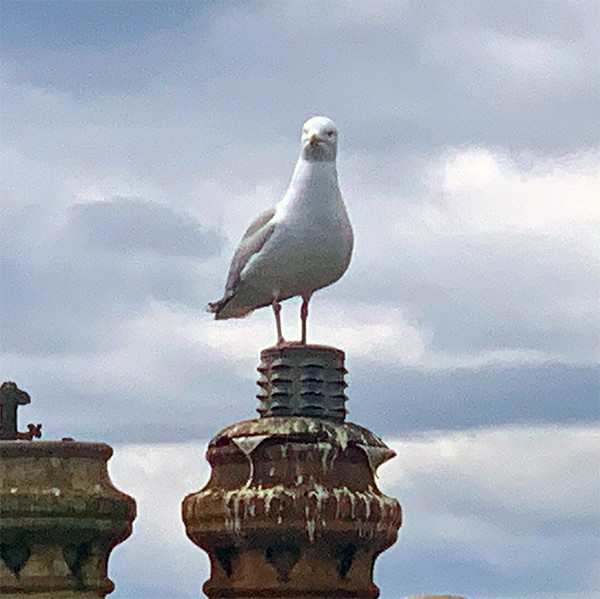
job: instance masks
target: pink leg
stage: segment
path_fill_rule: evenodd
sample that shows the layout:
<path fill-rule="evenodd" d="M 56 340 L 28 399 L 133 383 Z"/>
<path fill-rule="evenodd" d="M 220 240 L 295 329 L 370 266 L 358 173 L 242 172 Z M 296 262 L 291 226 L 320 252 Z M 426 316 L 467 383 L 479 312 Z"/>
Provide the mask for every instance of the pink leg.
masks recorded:
<path fill-rule="evenodd" d="M 303 300 L 301 308 L 301 343 L 306 346 L 307 334 L 307 325 L 308 309 L 308 305 L 312 294 L 303 296 Z"/>
<path fill-rule="evenodd" d="M 280 319 L 281 306 L 278 300 L 274 299 L 272 303 L 272 307 L 274 312 L 276 322 L 277 340 L 277 347 L 285 343 L 282 332 L 281 317 Z"/>

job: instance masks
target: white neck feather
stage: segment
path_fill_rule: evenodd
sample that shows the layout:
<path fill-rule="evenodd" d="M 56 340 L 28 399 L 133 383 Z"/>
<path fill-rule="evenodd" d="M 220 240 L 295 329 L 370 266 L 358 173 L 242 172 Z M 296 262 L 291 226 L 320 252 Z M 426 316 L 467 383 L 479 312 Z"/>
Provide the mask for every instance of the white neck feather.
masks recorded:
<path fill-rule="evenodd" d="M 335 161 L 306 161 L 301 156 L 296 165 L 288 190 L 276 209 L 275 221 L 287 220 L 292 215 L 311 214 L 313 219 L 316 214 L 321 214 L 323 219 L 332 214 L 346 214 L 339 188 Z"/>
<path fill-rule="evenodd" d="M 333 188 L 337 189 L 338 185 L 338 179 L 336 165 L 335 161 L 307 161 L 301 157 L 296 164 L 290 185 L 289 192 L 294 191 L 303 195 L 318 185 L 321 189 Z"/>

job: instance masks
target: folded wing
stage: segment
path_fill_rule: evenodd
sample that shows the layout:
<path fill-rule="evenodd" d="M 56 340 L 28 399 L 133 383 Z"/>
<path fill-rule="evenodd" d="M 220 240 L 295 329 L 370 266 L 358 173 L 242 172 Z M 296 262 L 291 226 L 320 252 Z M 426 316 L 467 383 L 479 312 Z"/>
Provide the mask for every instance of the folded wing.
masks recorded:
<path fill-rule="evenodd" d="M 245 232 L 239 245 L 233 257 L 226 282 L 225 292 L 223 298 L 208 305 L 208 311 L 215 313 L 217 318 L 219 313 L 234 295 L 237 287 L 240 282 L 241 274 L 243 270 L 253 257 L 257 255 L 272 235 L 276 225 L 273 219 L 275 213 L 275 209 L 271 208 L 255 219 Z"/>

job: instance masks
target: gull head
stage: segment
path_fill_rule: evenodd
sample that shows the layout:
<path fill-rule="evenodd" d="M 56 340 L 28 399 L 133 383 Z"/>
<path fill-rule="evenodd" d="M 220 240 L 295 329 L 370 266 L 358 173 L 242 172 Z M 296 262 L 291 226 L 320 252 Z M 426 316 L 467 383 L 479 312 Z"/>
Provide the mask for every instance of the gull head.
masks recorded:
<path fill-rule="evenodd" d="M 337 148 L 338 130 L 334 123 L 329 118 L 322 116 L 316 116 L 307 120 L 303 126 L 301 139 L 302 145 L 302 157 L 308 161 L 332 161 L 336 160 Z"/>

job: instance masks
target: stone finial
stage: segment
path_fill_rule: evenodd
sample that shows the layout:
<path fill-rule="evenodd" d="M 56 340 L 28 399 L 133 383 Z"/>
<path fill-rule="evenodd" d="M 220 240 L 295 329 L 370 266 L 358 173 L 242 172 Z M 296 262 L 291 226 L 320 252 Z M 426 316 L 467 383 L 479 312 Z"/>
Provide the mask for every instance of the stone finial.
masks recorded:
<path fill-rule="evenodd" d="M 41 437 L 41 424 L 27 424 L 28 432 L 19 432 L 17 429 L 17 407 L 29 404 L 31 400 L 29 394 L 18 388 L 14 382 L 6 381 L 0 387 L 0 440 L 30 440 Z"/>
<path fill-rule="evenodd" d="M 135 500 L 114 488 L 107 471 L 107 462 L 113 450 L 105 444 L 55 441 L 43 441 L 27 444 L 16 441 L 5 441 L 0 444 L 0 535 L 2 539 L 0 557 L 0 595 L 5 599 L 15 599 L 26 596 L 32 599 L 55 597 L 63 599 L 79 597 L 93 599 L 100 599 L 113 590 L 114 585 L 107 576 L 107 563 L 111 549 L 129 536 L 136 509 Z"/>
<path fill-rule="evenodd" d="M 344 421 L 343 353 L 333 348 L 290 346 L 265 350 L 262 354 L 259 383 L 263 392 L 261 418 L 231 425 L 217 434 L 208 447 L 207 458 L 212 468 L 212 477 L 203 489 L 186 497 L 181 507 L 188 537 L 208 553 L 211 561 L 211 577 L 202 588 L 209 598 L 225 597 L 244 599 L 251 597 L 332 599 L 345 597 L 376 598 L 380 593 L 373 581 L 373 563 L 377 555 L 395 542 L 402 517 L 400 503 L 379 491 L 375 479 L 376 468 L 396 454 L 367 429 Z"/>
<path fill-rule="evenodd" d="M 16 423 L 16 407 L 30 403 L 29 395 L 9 381 L 0 387 L 2 435 L 0 446 L 0 595 L 5 599 L 15 599 L 26 596 L 32 599 L 69 599 L 77 597 L 84 599 L 101 599 L 115 587 L 107 576 L 107 563 L 111 549 L 129 536 L 136 511 L 135 500 L 114 488 L 107 471 L 107 462 L 113 450 L 103 443 L 82 443 L 71 440 L 22 443 L 19 439 L 39 438 L 41 425 L 28 425 L 29 433 L 18 433 Z"/>

